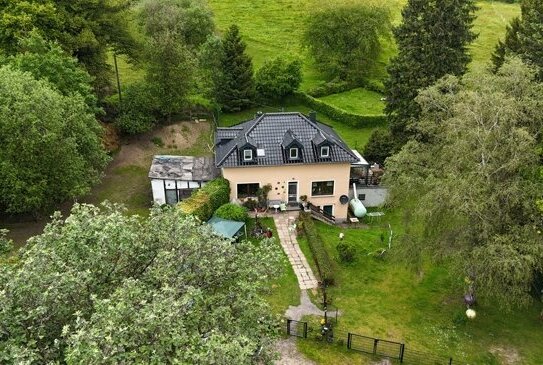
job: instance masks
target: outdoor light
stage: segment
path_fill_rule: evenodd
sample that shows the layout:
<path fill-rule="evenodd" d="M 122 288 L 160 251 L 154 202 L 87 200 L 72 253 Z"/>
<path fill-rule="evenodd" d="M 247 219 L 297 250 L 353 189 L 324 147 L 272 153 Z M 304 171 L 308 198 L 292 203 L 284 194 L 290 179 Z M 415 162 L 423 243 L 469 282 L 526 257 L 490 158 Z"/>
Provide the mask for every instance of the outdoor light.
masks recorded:
<path fill-rule="evenodd" d="M 467 309 L 466 312 L 466 316 L 470 319 L 474 319 L 476 317 L 476 313 L 475 310 L 471 309 Z"/>

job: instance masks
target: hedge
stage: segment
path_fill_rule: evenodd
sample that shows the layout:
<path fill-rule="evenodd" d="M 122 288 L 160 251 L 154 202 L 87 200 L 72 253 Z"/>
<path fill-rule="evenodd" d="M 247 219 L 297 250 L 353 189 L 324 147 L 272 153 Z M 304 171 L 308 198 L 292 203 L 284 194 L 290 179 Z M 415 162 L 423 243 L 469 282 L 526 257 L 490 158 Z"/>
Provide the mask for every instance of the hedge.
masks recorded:
<path fill-rule="evenodd" d="M 295 95 L 301 103 L 306 105 L 311 108 L 326 115 L 332 119 L 354 127 L 369 127 L 380 126 L 386 123 L 387 119 L 386 115 L 362 115 L 349 113 L 341 109 L 335 107 L 321 100 L 315 98 L 303 92 L 296 92 Z"/>
<path fill-rule="evenodd" d="M 210 219 L 214 212 L 221 206 L 229 202 L 230 188 L 228 180 L 220 177 L 209 182 L 201 188 L 194 191 L 189 198 L 182 201 L 178 206 L 183 213 L 196 216 L 202 221 L 206 221 Z"/>
<path fill-rule="evenodd" d="M 326 285 L 334 285 L 334 278 L 333 265 L 321 237 L 318 232 L 310 213 L 300 212 L 299 216 L 299 220 L 302 226 L 303 231 L 306 237 L 320 276 L 322 282 Z"/>

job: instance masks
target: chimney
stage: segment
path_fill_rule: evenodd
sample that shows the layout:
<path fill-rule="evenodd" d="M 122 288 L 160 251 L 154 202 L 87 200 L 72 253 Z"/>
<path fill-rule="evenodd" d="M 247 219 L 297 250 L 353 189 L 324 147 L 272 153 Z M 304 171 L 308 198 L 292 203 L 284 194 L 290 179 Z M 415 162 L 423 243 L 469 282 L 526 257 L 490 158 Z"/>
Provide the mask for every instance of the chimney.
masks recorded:
<path fill-rule="evenodd" d="M 316 111 L 310 111 L 309 114 L 309 120 L 313 122 L 317 122 L 317 115 Z"/>

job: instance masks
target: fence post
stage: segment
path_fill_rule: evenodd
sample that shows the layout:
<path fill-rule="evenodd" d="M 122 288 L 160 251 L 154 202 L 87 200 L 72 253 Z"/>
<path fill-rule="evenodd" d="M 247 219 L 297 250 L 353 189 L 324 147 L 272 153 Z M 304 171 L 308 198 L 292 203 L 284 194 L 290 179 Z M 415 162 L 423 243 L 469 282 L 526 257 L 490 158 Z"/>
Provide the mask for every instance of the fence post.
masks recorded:
<path fill-rule="evenodd" d="M 374 356 L 377 352 L 377 348 L 379 340 L 378 339 L 374 339 L 374 343 L 373 352 Z"/>
<path fill-rule="evenodd" d="M 290 331 L 290 327 L 291 319 L 287 319 L 287 335 L 291 335 Z"/>
<path fill-rule="evenodd" d="M 352 337 L 352 335 L 349 331 L 347 341 L 347 349 L 351 349 Z"/>
<path fill-rule="evenodd" d="M 306 322 L 304 322 L 304 331 L 303 335 L 304 337 L 302 338 L 307 338 L 308 327 L 308 323 Z"/>
<path fill-rule="evenodd" d="M 405 348 L 405 344 L 401 343 L 403 344 L 400 344 L 400 355 L 399 357 L 400 363 L 403 363 L 403 360 Z"/>
<path fill-rule="evenodd" d="M 450 358 L 449 365 L 452 365 L 453 364 L 453 360 L 451 356 Z"/>

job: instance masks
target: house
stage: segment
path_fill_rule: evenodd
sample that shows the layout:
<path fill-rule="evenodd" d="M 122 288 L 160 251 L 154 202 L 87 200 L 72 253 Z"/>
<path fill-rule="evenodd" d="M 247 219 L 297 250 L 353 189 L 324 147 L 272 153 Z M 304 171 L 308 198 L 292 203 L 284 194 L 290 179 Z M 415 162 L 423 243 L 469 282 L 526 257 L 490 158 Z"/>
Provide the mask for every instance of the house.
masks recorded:
<path fill-rule="evenodd" d="M 203 186 L 207 182 L 218 176 L 218 171 L 215 167 L 213 158 L 209 157 L 177 156 L 159 155 L 154 157 L 148 175 L 151 181 L 154 202 L 158 204 L 175 204 L 184 199 L 190 196 L 193 190 Z"/>
<path fill-rule="evenodd" d="M 293 112 L 257 114 L 254 119 L 229 128 L 216 128 L 215 163 L 224 177 L 230 181 L 232 201 L 241 201 L 255 196 L 259 187 L 270 184 L 272 188 L 268 196 L 269 200 L 287 203 L 292 206 L 299 206 L 300 196 L 306 196 L 312 205 L 320 208 L 321 212 L 339 222 L 347 220 L 349 196 L 353 196 L 354 192 L 350 191 L 353 180 L 351 176 L 352 168 L 360 169 L 359 176 L 355 176 L 356 181 L 361 181 L 367 174 L 369 165 L 357 152 L 350 149 L 331 127 L 317 121 L 316 113 L 312 112 L 308 116 Z"/>

